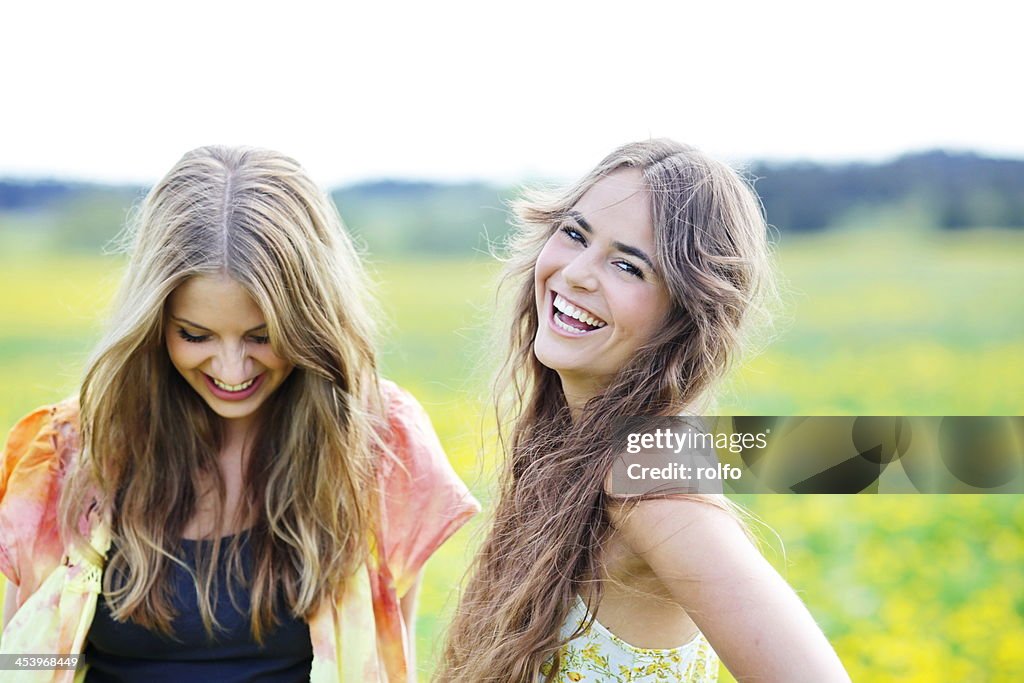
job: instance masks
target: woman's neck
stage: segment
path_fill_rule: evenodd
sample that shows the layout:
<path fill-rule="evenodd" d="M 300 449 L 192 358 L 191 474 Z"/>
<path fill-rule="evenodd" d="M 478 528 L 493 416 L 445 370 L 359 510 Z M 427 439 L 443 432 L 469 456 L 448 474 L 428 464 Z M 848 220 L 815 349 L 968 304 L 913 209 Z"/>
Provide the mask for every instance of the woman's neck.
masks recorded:
<path fill-rule="evenodd" d="M 243 486 L 254 444 L 257 421 L 250 416 L 246 418 L 227 420 L 222 420 L 222 440 L 217 459 L 219 468 L 224 481 L 230 487 L 239 488 Z"/>
<path fill-rule="evenodd" d="M 225 424 L 224 440 L 217 456 L 217 466 L 220 482 L 223 486 L 223 499 L 217 489 L 216 479 L 210 476 L 203 476 L 197 492 L 195 507 L 182 535 L 186 538 L 208 538 L 232 534 L 250 525 L 251 521 L 247 516 L 245 505 L 248 468 L 252 449 L 251 435 L 249 431 L 234 432 Z"/>
<path fill-rule="evenodd" d="M 262 417 L 262 410 L 256 413 L 237 418 L 221 418 L 221 457 L 230 456 L 246 459 L 253 446 Z"/>
<path fill-rule="evenodd" d="M 601 385 L 592 378 L 582 378 L 570 377 L 560 374 L 559 378 L 564 398 L 569 409 L 573 422 L 577 422 L 581 417 L 584 405 L 600 392 Z"/>

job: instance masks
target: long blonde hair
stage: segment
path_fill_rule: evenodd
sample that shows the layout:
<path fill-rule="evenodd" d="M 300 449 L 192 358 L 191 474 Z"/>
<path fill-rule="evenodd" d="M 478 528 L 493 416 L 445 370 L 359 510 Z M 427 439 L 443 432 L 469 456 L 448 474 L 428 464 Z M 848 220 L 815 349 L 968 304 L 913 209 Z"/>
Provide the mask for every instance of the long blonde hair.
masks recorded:
<path fill-rule="evenodd" d="M 601 599 L 600 551 L 610 532 L 604 481 L 618 453 L 614 446 L 614 416 L 669 415 L 698 406 L 740 354 L 753 326 L 763 323 L 774 288 L 766 225 L 755 193 L 732 169 L 692 148 L 666 139 L 626 145 L 614 151 L 583 179 L 563 192 L 530 191 L 513 206 L 516 222 L 502 285 L 512 288 L 513 307 L 507 359 L 494 386 L 500 422 L 511 426 L 503 443 L 507 456 L 500 480 L 500 500 L 449 631 L 438 681 L 536 681 L 545 662 L 552 663 L 548 681 L 558 673 L 559 631 L 575 595 L 587 581 L 591 615 Z M 667 320 L 602 393 L 592 398 L 573 420 L 556 372 L 539 363 L 532 349 L 539 322 L 532 273 L 541 249 L 576 203 L 598 180 L 621 168 L 640 169 L 651 198 L 657 264 L 673 304 Z M 725 499 L 707 499 L 731 509 Z"/>
<path fill-rule="evenodd" d="M 173 618 L 169 577 L 171 562 L 181 565 L 179 540 L 205 482 L 215 482 L 217 518 L 222 520 L 226 490 L 216 459 L 223 441 L 220 419 L 170 364 L 164 333 L 168 295 L 192 276 L 228 275 L 244 287 L 264 314 L 273 351 L 296 367 L 276 392 L 266 399 L 245 478 L 242 518 L 253 521 L 248 537 L 256 564 L 250 573 L 241 569 L 238 535 L 233 539 L 228 570 L 251 589 L 251 632 L 259 642 L 276 621 L 274 609 L 282 597 L 295 616 L 308 617 L 364 561 L 374 505 L 373 482 L 381 414 L 367 278 L 334 205 L 293 159 L 268 150 L 211 146 L 189 151 L 147 195 L 125 235 L 131 258 L 114 302 L 108 330 L 89 361 L 80 392 L 82 452 L 61 500 L 60 522 L 64 536 L 93 554 L 78 525 L 84 501 L 94 501 L 111 522 L 114 542 L 102 583 L 114 617 L 170 634 Z M 195 570 L 201 618 L 209 635 L 218 626 L 214 613 L 218 590 L 216 566 L 221 540 L 216 532 L 212 554 L 199 556 Z"/>

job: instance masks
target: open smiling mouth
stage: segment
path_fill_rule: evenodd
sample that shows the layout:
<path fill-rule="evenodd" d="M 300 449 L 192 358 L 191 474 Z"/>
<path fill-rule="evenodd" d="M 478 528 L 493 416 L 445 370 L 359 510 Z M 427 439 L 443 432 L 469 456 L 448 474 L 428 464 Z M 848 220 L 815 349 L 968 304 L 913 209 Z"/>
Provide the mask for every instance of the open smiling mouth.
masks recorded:
<path fill-rule="evenodd" d="M 567 301 L 560 295 L 556 293 L 553 298 L 552 317 L 555 325 L 560 329 L 572 334 L 581 335 L 597 330 L 605 326 L 605 322 L 588 311 L 574 306 Z"/>
<path fill-rule="evenodd" d="M 262 384 L 265 377 L 265 372 L 238 385 L 229 385 L 204 373 L 203 374 L 207 386 L 214 395 L 222 399 L 235 401 L 245 399 L 254 394 Z"/>

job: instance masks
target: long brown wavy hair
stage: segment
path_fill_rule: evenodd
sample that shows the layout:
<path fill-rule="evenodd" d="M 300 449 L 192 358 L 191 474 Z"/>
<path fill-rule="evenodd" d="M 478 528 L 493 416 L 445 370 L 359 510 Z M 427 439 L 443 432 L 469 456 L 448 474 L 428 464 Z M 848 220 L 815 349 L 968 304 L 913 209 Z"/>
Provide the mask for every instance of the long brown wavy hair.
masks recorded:
<path fill-rule="evenodd" d="M 766 225 L 760 204 L 750 186 L 734 170 L 689 146 L 662 139 L 625 145 L 611 153 L 583 179 L 565 191 L 528 191 L 513 206 L 515 225 L 501 286 L 511 289 L 512 306 L 508 353 L 494 386 L 500 426 L 505 425 L 502 447 L 507 455 L 499 483 L 500 496 L 491 527 L 476 558 L 449 632 L 437 681 L 537 681 L 545 661 L 553 664 L 545 679 L 551 682 L 559 670 L 560 630 L 576 594 L 586 584 L 591 615 L 601 600 L 601 550 L 611 531 L 606 505 L 610 500 L 604 484 L 614 459 L 622 454 L 614 447 L 614 416 L 671 415 L 704 406 L 715 384 L 741 354 L 755 328 L 762 328 L 775 289 Z M 557 373 L 541 364 L 532 351 L 538 323 L 533 270 L 541 249 L 573 207 L 597 181 L 622 168 L 640 169 L 651 198 L 657 266 L 673 303 L 667 320 L 602 393 L 589 400 L 575 420 L 571 415 Z M 700 496 L 702 500 L 738 512 L 727 500 Z"/>
<path fill-rule="evenodd" d="M 251 591 L 251 632 L 259 642 L 275 623 L 275 607 L 283 599 L 296 617 L 308 617 L 364 561 L 374 505 L 373 480 L 381 413 L 367 278 L 335 207 L 293 159 L 269 150 L 212 146 L 189 151 L 147 195 L 124 237 L 130 261 L 112 307 L 108 329 L 87 367 L 79 395 L 82 451 L 61 498 L 61 532 L 99 562 L 78 524 L 85 501 L 93 501 L 111 524 L 113 543 L 102 583 L 113 617 L 172 635 L 171 565 L 182 564 L 180 539 L 206 481 L 215 483 L 217 519 L 224 525 L 225 486 L 216 460 L 223 441 L 222 421 L 172 366 L 165 344 L 165 308 L 169 295 L 190 277 L 228 275 L 246 289 L 265 316 L 272 349 L 296 368 L 264 404 L 245 479 L 241 518 L 252 524 L 247 537 L 256 566 L 243 572 L 237 534 L 230 543 L 228 570 Z M 213 551 L 199 556 L 194 573 L 201 617 L 209 635 L 216 629 L 217 565 L 223 529 L 213 531 Z"/>

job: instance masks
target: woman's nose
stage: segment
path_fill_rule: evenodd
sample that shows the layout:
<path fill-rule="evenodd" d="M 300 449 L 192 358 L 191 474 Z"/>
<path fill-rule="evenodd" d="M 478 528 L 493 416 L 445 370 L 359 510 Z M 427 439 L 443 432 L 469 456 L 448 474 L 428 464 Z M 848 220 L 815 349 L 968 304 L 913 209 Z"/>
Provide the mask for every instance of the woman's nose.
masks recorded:
<path fill-rule="evenodd" d="M 243 340 L 236 343 L 222 344 L 213 360 L 213 370 L 217 375 L 217 379 L 229 384 L 238 384 L 250 379 L 251 362 L 246 351 L 246 345 Z"/>
<path fill-rule="evenodd" d="M 567 264 L 562 268 L 562 275 L 565 281 L 570 287 L 591 291 L 595 289 L 597 285 L 596 270 L 597 264 L 594 263 L 594 257 L 587 250 L 579 253 Z"/>

